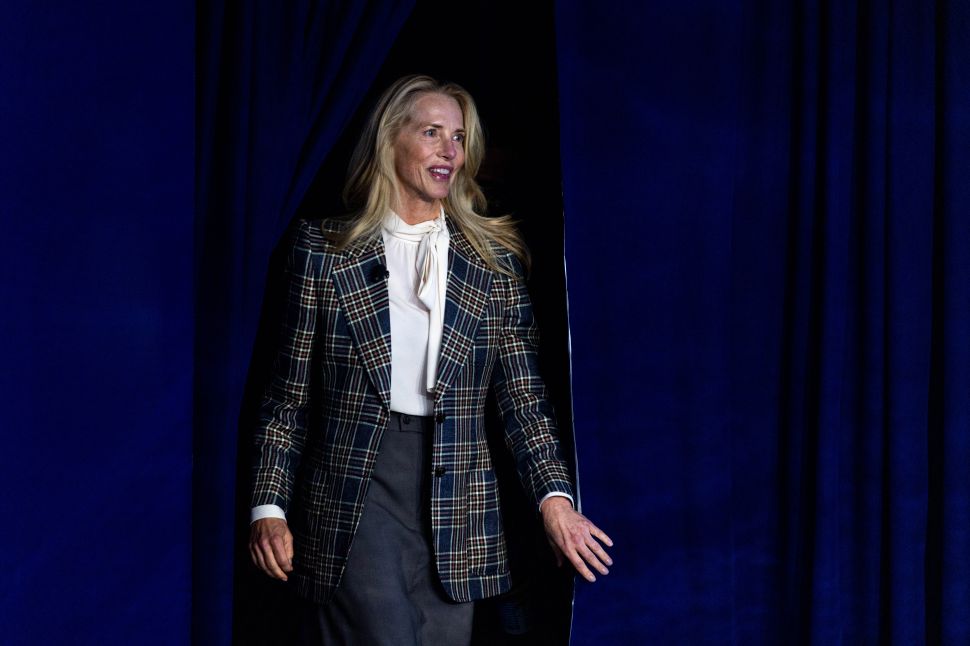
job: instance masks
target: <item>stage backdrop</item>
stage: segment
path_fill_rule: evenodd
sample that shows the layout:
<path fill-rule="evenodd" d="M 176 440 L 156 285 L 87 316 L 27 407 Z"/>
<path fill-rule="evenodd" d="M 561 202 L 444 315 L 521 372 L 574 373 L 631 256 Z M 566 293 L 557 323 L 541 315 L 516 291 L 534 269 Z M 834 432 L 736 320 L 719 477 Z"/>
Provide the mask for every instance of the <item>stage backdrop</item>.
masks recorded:
<path fill-rule="evenodd" d="M 970 16 L 965 2 L 672 2 L 616 5 L 560 0 L 557 13 L 576 428 L 585 509 L 617 539 L 614 573 L 578 591 L 574 643 L 966 643 L 970 638 L 970 418 L 970 186 L 966 178 L 970 152 Z M 228 644 L 236 418 L 271 240 L 284 226 L 340 121 L 315 117 L 349 113 L 409 6 L 353 3 L 293 3 L 267 17 L 245 2 L 199 14 L 199 29 L 211 38 L 199 59 L 214 94 L 199 97 L 202 129 L 239 147 L 239 166 L 219 169 L 208 138 L 200 138 L 198 173 L 224 173 L 221 196 L 200 195 L 200 220 L 193 220 L 194 4 L 179 2 L 143 9 L 132 3 L 34 3 L 15 0 L 0 8 L 0 239 L 3 436 L 0 636 L 10 644 L 190 644 L 190 603 L 196 603 L 196 644 Z M 248 83 L 260 79 L 282 89 L 268 105 L 253 104 L 249 119 L 265 114 L 285 140 L 245 119 L 219 124 L 219 101 L 248 101 Z M 302 26 L 307 16 L 337 16 L 319 35 L 295 28 L 291 51 L 258 51 L 261 30 Z M 258 68 L 244 78 L 219 75 L 218 60 L 225 51 L 250 52 Z M 195 425 L 195 597 L 190 590 L 190 524 L 193 421 Z M 293 159 L 298 162 L 268 176 L 251 160 Z M 309 95 L 286 94 L 296 76 L 319 83 Z M 242 17 L 241 32 L 218 32 L 225 16 Z M 252 176 L 275 178 L 256 195 L 247 186 Z M 194 309 L 195 270 L 205 311 Z M 194 371 L 202 382 L 192 409 Z"/>
<path fill-rule="evenodd" d="M 58 644 L 185 644 L 189 641 L 193 327 L 194 3 L 182 0 L 151 5 L 114 0 L 92 3 L 10 0 L 0 6 L 0 275 L 2 290 L 0 322 L 0 430 L 0 516 L 0 643 L 15 645 Z"/>
<path fill-rule="evenodd" d="M 573 641 L 577 644 L 757 644 L 970 643 L 970 181 L 970 10 L 966 2 L 680 2 L 612 3 L 560 0 L 557 13 L 568 285 L 573 355 L 575 424 L 584 507 L 616 540 L 614 573 L 577 590 Z"/>

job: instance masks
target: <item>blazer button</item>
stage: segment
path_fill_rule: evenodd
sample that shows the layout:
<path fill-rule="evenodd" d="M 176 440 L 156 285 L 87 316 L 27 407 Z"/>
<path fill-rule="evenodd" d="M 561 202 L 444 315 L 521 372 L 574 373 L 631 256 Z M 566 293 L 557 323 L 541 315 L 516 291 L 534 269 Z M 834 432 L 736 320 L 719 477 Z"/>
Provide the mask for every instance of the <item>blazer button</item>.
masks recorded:
<path fill-rule="evenodd" d="M 383 264 L 378 264 L 373 266 L 370 272 L 370 276 L 369 277 L 371 282 L 374 283 L 387 279 L 389 277 L 389 273 L 386 268 Z"/>
<path fill-rule="evenodd" d="M 440 466 L 434 469 L 434 476 L 437 477 L 442 477 L 446 472 L 447 471 L 445 467 Z"/>
<path fill-rule="evenodd" d="M 435 418 L 435 419 L 437 423 L 444 423 L 446 416 L 443 412 L 438 412 Z"/>

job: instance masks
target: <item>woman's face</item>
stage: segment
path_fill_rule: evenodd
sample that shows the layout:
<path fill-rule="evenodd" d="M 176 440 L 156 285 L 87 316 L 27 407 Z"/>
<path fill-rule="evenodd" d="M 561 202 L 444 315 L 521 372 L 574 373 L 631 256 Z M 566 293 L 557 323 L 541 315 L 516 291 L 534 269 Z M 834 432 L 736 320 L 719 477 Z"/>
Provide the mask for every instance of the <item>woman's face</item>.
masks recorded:
<path fill-rule="evenodd" d="M 440 200 L 447 197 L 453 178 L 464 163 L 464 141 L 465 135 L 462 112 L 456 100 L 448 96 L 428 93 L 418 98 L 414 105 L 409 119 L 396 138 L 394 144 L 395 170 L 399 185 L 399 208 L 410 214 L 424 212 L 436 216 Z"/>

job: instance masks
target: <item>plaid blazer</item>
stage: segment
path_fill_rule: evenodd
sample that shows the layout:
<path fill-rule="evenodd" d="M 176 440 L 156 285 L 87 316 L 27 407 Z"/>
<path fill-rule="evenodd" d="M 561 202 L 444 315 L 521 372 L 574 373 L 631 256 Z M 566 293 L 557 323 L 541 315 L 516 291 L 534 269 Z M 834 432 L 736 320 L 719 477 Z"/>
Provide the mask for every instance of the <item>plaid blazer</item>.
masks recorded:
<path fill-rule="evenodd" d="M 339 583 L 360 516 L 382 436 L 388 425 L 391 378 L 391 346 L 388 292 L 382 236 L 358 241 L 339 253 L 324 234 L 344 225 L 336 221 L 301 222 L 288 258 L 289 283 L 282 336 L 255 437 L 253 505 L 274 504 L 285 510 L 295 543 L 294 570 L 290 577 L 300 594 L 319 603 L 328 600 Z M 494 389 L 507 440 L 525 488 L 537 503 L 550 491 L 574 492 L 560 449 L 553 416 L 537 366 L 537 332 L 525 283 L 489 269 L 460 230 L 449 219 L 450 245 L 444 328 L 433 398 L 436 423 L 433 440 L 431 494 L 432 545 L 441 582 L 452 600 L 467 601 L 503 593 L 510 584 L 497 485 L 485 436 L 483 412 L 489 389 Z M 519 271 L 519 262 L 503 250 L 502 260 Z"/>

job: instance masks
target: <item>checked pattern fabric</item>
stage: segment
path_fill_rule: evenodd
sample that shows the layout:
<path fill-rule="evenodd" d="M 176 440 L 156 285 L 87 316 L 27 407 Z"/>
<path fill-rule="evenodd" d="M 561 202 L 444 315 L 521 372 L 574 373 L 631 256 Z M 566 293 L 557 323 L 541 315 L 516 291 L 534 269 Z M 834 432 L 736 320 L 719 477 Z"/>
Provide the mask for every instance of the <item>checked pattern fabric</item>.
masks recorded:
<path fill-rule="evenodd" d="M 330 598 L 340 580 L 360 517 L 382 437 L 388 425 L 391 370 L 390 321 L 383 242 L 379 235 L 338 252 L 325 235 L 344 225 L 337 221 L 302 221 L 288 256 L 288 291 L 281 339 L 255 434 L 252 505 L 276 504 L 285 510 L 295 543 L 294 571 L 290 577 L 300 594 L 321 604 Z M 433 439 L 431 501 L 432 541 L 439 576 L 447 594 L 457 602 L 497 595 L 509 589 L 510 581 L 497 484 L 485 436 L 484 405 L 490 389 L 495 390 L 507 443 L 514 456 L 520 478 L 536 504 L 550 491 L 573 493 L 571 478 L 561 453 L 553 415 L 538 369 L 536 352 L 538 337 L 525 282 L 490 270 L 451 219 L 447 220 L 451 237 L 443 335 L 433 396 L 436 425 Z M 502 258 L 520 274 L 520 266 L 510 253 Z"/>

